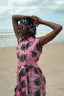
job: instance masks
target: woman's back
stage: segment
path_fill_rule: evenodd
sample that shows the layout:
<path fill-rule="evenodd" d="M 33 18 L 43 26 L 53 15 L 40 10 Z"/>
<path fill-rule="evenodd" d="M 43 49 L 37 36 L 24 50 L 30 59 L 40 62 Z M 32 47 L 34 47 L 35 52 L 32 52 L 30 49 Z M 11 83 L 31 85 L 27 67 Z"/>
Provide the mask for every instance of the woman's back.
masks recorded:
<path fill-rule="evenodd" d="M 45 90 L 46 82 L 45 77 L 39 66 L 37 64 L 37 60 L 38 62 L 41 52 L 42 54 L 42 49 L 40 48 L 39 50 L 39 43 L 40 45 L 39 40 L 39 38 L 37 38 L 29 37 L 28 39 L 24 39 L 20 38 L 19 39 L 17 46 L 17 50 L 16 51 L 18 60 L 17 71 L 17 84 L 15 88 L 15 95 L 19 94 L 18 93 L 20 94 L 20 92 L 22 92 L 21 94 L 23 94 L 19 96 L 31 96 L 29 95 L 34 96 L 43 96 L 41 95 L 45 96 Z M 20 91 L 18 90 L 22 90 L 23 91 L 18 92 Z M 19 85 L 19 89 L 18 88 Z"/>
<path fill-rule="evenodd" d="M 17 46 L 17 50 L 16 51 L 18 60 L 17 73 L 17 84 L 14 91 L 15 91 L 14 96 L 46 96 L 46 89 L 45 91 L 46 86 L 46 82 L 45 77 L 42 71 L 37 64 L 37 62 L 39 59 L 41 52 L 42 54 L 42 49 L 43 45 L 44 45 L 56 37 L 59 32 L 61 31 L 62 27 L 62 26 L 52 22 L 46 21 L 44 21 L 38 17 L 34 16 L 28 16 L 33 19 L 30 20 L 34 19 L 32 20 L 35 21 L 31 23 L 31 20 L 28 26 L 26 21 L 25 18 L 22 17 L 26 17 L 22 15 L 19 16 L 18 14 L 17 16 L 13 15 L 12 20 L 15 33 L 17 37 L 18 42 Z M 36 34 L 36 27 L 34 27 L 39 25 L 37 24 L 44 24 L 49 26 L 53 29 L 54 29 L 53 31 L 49 33 L 44 36 L 37 38 L 30 37 L 27 39 L 25 39 L 25 37 L 32 35 L 30 36 L 32 36 Z M 18 31 L 18 25 L 17 21 L 21 19 L 22 18 L 24 18 L 21 21 L 21 26 L 23 27 L 20 27 L 20 31 Z M 20 33 L 21 36 L 24 37 L 24 38 L 19 38 L 18 32 L 19 33 Z"/>

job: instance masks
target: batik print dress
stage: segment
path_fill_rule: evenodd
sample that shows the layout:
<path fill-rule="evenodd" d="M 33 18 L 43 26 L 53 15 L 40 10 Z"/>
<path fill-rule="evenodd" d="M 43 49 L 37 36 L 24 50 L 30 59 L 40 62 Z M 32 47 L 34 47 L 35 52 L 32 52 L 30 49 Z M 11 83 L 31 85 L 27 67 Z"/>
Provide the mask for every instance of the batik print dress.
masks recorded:
<path fill-rule="evenodd" d="M 37 36 L 36 38 L 30 37 L 26 40 L 24 40 L 26 39 L 22 40 L 21 36 L 18 41 L 17 48 L 16 46 L 17 50 L 16 50 L 18 62 L 17 69 L 17 83 L 14 89 L 14 96 L 46 96 L 46 80 L 44 75 L 42 71 L 38 65 L 37 62 L 39 59 L 40 55 L 42 52 L 42 48 L 38 49 L 38 47 L 40 43 L 39 39 Z"/>

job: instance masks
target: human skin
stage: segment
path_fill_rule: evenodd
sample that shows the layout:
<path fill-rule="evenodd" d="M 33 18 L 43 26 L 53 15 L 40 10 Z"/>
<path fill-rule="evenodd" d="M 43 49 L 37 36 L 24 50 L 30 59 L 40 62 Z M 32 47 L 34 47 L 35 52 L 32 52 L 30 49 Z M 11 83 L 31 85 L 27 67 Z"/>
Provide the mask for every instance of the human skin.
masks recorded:
<path fill-rule="evenodd" d="M 46 44 L 50 41 L 55 38 L 62 29 L 62 26 L 58 24 L 48 21 L 45 21 L 36 16 L 32 16 L 34 15 L 30 16 L 27 17 L 31 17 L 34 21 L 34 25 L 35 23 L 37 26 L 37 19 L 39 23 L 38 25 L 41 24 L 42 24 L 50 27 L 54 30 L 50 32 L 44 36 L 39 37 L 40 43 L 41 41 L 41 46 L 45 45 Z M 20 36 L 18 34 L 18 21 L 24 17 L 26 17 L 26 15 L 13 15 L 12 17 L 12 21 L 15 34 L 17 38 L 17 40 Z M 30 37 L 30 34 L 27 34 L 26 36 L 27 38 Z"/>

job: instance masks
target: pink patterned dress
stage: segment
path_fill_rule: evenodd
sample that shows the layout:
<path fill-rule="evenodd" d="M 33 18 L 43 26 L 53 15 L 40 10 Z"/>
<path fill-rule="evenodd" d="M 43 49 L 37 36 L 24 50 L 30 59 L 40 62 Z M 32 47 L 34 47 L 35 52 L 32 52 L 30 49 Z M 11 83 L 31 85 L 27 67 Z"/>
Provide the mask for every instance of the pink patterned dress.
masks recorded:
<path fill-rule="evenodd" d="M 46 80 L 44 75 L 42 71 L 38 65 L 37 66 L 37 62 L 39 59 L 40 55 L 42 52 L 42 48 L 37 49 L 39 48 L 37 47 L 41 44 L 40 43 L 38 36 L 37 38 L 33 38 L 32 36 L 30 37 L 26 40 L 24 39 L 23 41 L 21 37 L 19 38 L 18 43 L 16 49 L 17 57 L 18 61 L 17 70 L 17 83 L 14 89 L 14 96 L 46 96 Z"/>

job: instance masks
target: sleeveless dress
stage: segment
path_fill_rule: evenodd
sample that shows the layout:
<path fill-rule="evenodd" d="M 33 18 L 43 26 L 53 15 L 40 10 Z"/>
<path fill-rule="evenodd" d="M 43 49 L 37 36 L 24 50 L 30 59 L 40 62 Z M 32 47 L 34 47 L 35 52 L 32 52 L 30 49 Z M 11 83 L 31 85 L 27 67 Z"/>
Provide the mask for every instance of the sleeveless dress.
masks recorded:
<path fill-rule="evenodd" d="M 30 37 L 26 40 L 24 39 L 23 41 L 21 37 L 19 38 L 18 43 L 16 48 L 16 52 L 18 61 L 17 70 L 17 83 L 14 89 L 14 96 L 46 96 L 46 80 L 44 75 L 42 71 L 38 65 L 37 66 L 37 62 L 39 59 L 40 55 L 42 52 L 42 48 L 37 49 L 39 48 L 38 47 L 40 44 L 39 38 L 38 37 L 34 38 L 32 36 Z"/>

